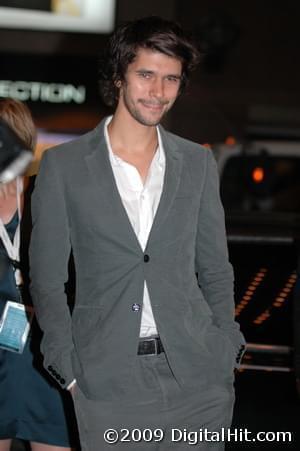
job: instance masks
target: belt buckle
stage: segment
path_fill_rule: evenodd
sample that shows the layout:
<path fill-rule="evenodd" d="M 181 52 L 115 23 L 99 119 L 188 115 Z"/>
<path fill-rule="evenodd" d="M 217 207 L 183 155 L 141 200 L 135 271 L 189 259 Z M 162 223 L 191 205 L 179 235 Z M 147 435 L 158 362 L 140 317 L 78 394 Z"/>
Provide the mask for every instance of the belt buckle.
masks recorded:
<path fill-rule="evenodd" d="M 146 340 L 146 341 L 150 342 L 154 342 L 154 348 L 155 352 L 154 353 L 150 353 L 147 355 L 157 355 L 158 353 L 158 343 L 156 338 L 150 338 Z"/>

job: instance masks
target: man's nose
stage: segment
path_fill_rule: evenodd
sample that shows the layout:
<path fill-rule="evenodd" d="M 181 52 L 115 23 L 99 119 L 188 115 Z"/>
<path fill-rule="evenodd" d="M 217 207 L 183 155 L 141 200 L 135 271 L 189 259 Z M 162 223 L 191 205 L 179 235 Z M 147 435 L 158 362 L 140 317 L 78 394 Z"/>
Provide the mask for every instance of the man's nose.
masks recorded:
<path fill-rule="evenodd" d="M 151 86 L 151 95 L 155 96 L 153 97 L 162 98 L 164 95 L 164 83 L 163 79 L 161 79 L 157 77 L 157 78 L 153 80 L 153 82 Z"/>

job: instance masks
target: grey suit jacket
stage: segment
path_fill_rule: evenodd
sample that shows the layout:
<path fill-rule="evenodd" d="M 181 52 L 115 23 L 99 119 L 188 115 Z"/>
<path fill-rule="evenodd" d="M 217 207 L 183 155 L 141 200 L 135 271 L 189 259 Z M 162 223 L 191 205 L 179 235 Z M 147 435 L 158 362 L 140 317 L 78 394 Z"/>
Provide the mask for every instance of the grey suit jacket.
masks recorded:
<path fill-rule="evenodd" d="M 103 120 L 95 129 L 75 141 L 64 144 L 46 152 L 42 160 L 32 200 L 33 229 L 30 249 L 31 289 L 37 317 L 44 334 L 42 345 L 45 367 L 64 388 L 75 378 L 86 396 L 93 399 L 121 398 L 124 386 L 130 381 L 136 360 L 142 309 L 133 308 L 133 304 L 142 304 L 144 280 L 147 281 L 153 312 L 161 339 L 174 376 L 181 385 L 192 385 L 200 375 L 218 372 L 226 378 L 232 374 L 236 358 L 245 341 L 234 318 L 233 285 L 233 270 L 228 260 L 223 211 L 220 201 L 216 163 L 210 151 L 198 145 L 160 129 L 166 157 L 166 170 L 162 195 L 145 251 L 141 248 L 124 209 L 114 178 L 105 141 Z M 67 306 L 64 285 L 68 277 L 68 260 L 72 248 L 76 271 L 76 299 L 72 317 Z M 144 260 L 144 253 L 151 257 Z"/>

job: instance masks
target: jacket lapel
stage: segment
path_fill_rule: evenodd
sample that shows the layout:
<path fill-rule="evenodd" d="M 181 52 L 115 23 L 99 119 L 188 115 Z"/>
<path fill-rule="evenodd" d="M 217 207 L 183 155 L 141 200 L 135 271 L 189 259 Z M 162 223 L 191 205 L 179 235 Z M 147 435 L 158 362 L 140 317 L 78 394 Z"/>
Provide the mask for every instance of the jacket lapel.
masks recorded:
<path fill-rule="evenodd" d="M 154 242 L 160 239 L 160 230 L 172 206 L 177 194 L 179 185 L 180 183 L 182 167 L 182 155 L 178 150 L 177 145 L 172 139 L 172 142 L 165 130 L 160 125 L 160 131 L 166 158 L 166 165 L 163 189 L 158 207 L 149 236 L 147 246 L 148 247 Z"/>
<path fill-rule="evenodd" d="M 114 225 L 117 226 L 120 231 L 120 237 L 125 244 L 140 253 L 143 252 L 128 217 L 127 213 L 124 207 L 116 184 L 110 161 L 104 134 L 104 130 L 105 118 L 94 130 L 90 139 L 89 146 L 89 152 L 85 159 L 89 172 L 94 182 L 94 186 L 97 187 L 99 195 L 99 201 L 105 202 L 109 208 Z"/>

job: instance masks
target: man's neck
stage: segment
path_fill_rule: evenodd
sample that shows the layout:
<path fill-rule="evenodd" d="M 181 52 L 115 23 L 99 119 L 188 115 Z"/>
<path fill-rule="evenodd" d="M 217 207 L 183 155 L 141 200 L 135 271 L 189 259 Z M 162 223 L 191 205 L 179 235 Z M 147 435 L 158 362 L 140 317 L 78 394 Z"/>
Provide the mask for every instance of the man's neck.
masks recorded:
<path fill-rule="evenodd" d="M 139 154 L 139 156 L 153 154 L 158 146 L 158 140 L 157 131 L 155 126 L 147 126 L 140 124 L 133 118 L 127 118 L 127 120 L 123 120 L 121 116 L 116 112 L 108 126 L 108 130 L 111 146 L 114 153 L 121 156 L 125 154 Z"/>
<path fill-rule="evenodd" d="M 122 115 L 115 114 L 108 126 L 108 132 L 111 146 L 113 153 L 128 163 L 136 167 L 144 184 L 145 183 L 149 169 L 158 145 L 158 134 L 155 126 L 145 126 L 139 123 L 132 118 L 126 121 L 120 119 Z"/>

